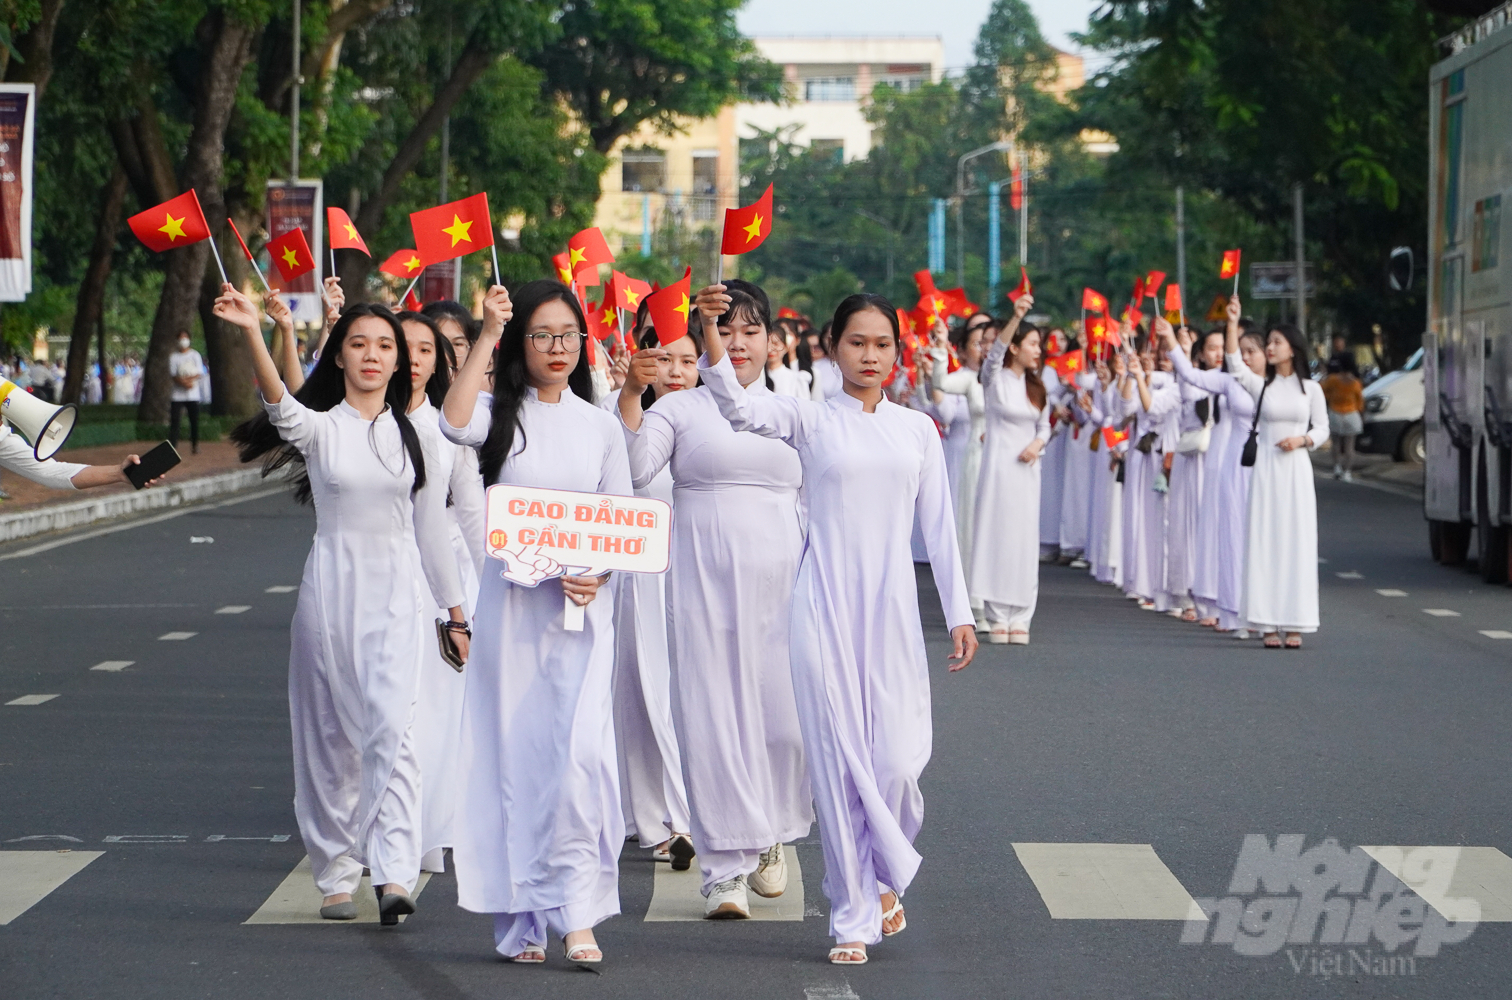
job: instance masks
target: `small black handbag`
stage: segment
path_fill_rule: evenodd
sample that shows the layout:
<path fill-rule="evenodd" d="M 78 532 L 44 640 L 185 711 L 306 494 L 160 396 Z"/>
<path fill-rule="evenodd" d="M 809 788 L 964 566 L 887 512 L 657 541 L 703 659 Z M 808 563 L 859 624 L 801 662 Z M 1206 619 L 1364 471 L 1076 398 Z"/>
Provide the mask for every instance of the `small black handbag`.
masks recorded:
<path fill-rule="evenodd" d="M 1257 403 L 1255 413 L 1250 432 L 1241 454 L 1241 466 L 1246 467 L 1253 467 L 1256 461 L 1258 449 L 1258 423 L 1265 393 L 1268 389 L 1270 382 L 1266 381 Z"/>

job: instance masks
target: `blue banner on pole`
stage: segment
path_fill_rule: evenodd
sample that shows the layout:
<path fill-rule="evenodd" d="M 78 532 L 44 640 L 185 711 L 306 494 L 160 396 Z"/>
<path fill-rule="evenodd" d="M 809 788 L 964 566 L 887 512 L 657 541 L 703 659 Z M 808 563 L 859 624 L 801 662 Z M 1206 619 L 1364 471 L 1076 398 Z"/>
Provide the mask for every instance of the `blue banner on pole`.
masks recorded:
<path fill-rule="evenodd" d="M 988 186 L 988 282 L 989 290 L 987 306 L 990 311 L 998 302 L 998 287 L 1001 275 L 1000 222 L 1000 198 L 1002 182 L 991 182 Z"/>

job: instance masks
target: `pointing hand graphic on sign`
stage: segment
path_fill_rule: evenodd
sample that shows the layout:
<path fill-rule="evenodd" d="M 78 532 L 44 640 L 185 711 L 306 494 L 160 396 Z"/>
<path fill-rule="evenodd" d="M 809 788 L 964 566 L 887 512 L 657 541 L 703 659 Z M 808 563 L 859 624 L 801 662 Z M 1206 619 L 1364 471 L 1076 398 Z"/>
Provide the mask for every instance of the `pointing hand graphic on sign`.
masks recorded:
<path fill-rule="evenodd" d="M 564 571 L 563 565 L 548 555 L 542 554 L 539 545 L 526 546 L 522 543 L 515 549 L 498 549 L 494 554 L 507 564 L 502 574 L 504 579 L 521 586 L 534 587 L 544 580 L 562 575 Z"/>

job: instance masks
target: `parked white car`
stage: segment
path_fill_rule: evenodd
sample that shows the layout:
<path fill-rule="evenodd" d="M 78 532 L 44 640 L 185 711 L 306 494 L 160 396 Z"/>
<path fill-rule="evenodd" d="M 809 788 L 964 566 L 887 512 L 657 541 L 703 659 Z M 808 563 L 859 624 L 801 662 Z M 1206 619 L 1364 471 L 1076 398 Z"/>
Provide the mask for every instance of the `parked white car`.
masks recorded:
<path fill-rule="evenodd" d="M 1357 449 L 1362 452 L 1391 454 L 1399 461 L 1422 463 L 1426 460 L 1426 442 L 1423 423 L 1424 395 L 1423 351 L 1419 348 L 1402 368 L 1383 376 L 1364 388 L 1364 431 L 1357 441 Z"/>

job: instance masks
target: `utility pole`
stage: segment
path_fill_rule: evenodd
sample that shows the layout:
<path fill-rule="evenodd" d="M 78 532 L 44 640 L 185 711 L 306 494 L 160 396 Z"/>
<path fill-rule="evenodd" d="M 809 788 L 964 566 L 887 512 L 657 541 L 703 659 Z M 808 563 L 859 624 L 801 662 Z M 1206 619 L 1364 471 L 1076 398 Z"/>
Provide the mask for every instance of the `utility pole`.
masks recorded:
<path fill-rule="evenodd" d="M 986 307 L 989 311 L 995 307 L 1001 274 L 1000 221 L 1000 201 L 1002 181 L 993 181 L 988 185 L 988 295 Z"/>
<path fill-rule="evenodd" d="M 1019 259 L 1022 267 L 1027 267 L 1028 226 L 1028 170 L 1027 153 L 1020 153 L 1020 191 L 1019 220 Z"/>
<path fill-rule="evenodd" d="M 1006 141 L 999 141 L 968 152 L 959 157 L 955 193 L 958 235 L 958 277 L 961 287 L 965 286 L 965 247 L 964 224 L 965 165 L 969 160 L 988 153 L 995 152 L 1008 151 L 1012 149 L 1012 144 Z"/>
<path fill-rule="evenodd" d="M 1188 293 L 1186 272 L 1184 197 L 1184 186 L 1178 185 L 1175 192 L 1176 204 L 1176 227 L 1177 281 L 1184 299 Z"/>
<path fill-rule="evenodd" d="M 301 65 L 301 0 L 293 0 L 292 9 L 291 55 L 292 61 L 291 108 L 290 114 L 291 122 L 290 173 L 289 182 L 291 188 L 298 183 L 300 169 L 300 132 L 299 128 L 300 106 L 300 88 L 302 80 Z"/>
<path fill-rule="evenodd" d="M 1304 221 L 1303 210 L 1303 186 L 1301 182 L 1296 182 L 1293 187 L 1296 299 L 1296 324 L 1306 339 L 1307 335 L 1307 312 L 1306 299 Z"/>

